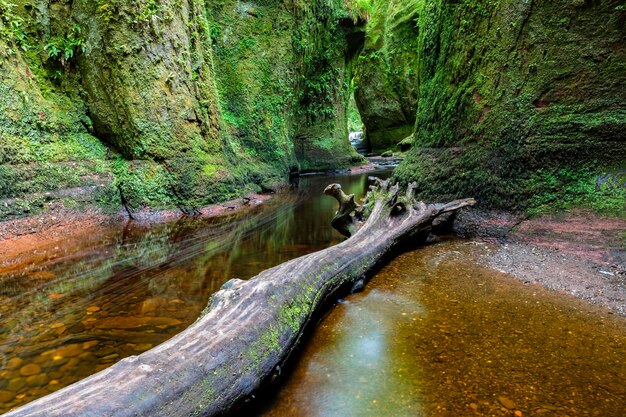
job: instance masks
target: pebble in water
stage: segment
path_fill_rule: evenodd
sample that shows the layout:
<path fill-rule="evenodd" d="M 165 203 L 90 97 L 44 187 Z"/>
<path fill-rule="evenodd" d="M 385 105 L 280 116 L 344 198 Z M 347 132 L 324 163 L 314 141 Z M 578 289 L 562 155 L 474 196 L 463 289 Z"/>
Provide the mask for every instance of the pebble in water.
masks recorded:
<path fill-rule="evenodd" d="M 42 373 L 35 375 L 31 376 L 26 379 L 26 384 L 31 387 L 40 387 L 48 384 L 49 380 L 50 380 L 48 376 L 43 373 Z"/>
<path fill-rule="evenodd" d="M 18 357 L 14 357 L 7 361 L 5 368 L 7 370 L 15 370 L 21 367 L 23 363 L 22 359 Z"/>
<path fill-rule="evenodd" d="M 510 410 L 512 410 L 516 408 L 516 404 L 513 401 L 506 397 L 502 396 L 501 396 L 499 397 L 498 398 L 499 402 L 506 408 Z"/>
<path fill-rule="evenodd" d="M 11 401 L 16 397 L 15 393 L 11 391 L 7 391 L 1 390 L 0 393 L 0 403 L 7 403 Z"/>
<path fill-rule="evenodd" d="M 84 342 L 82 346 L 82 349 L 85 350 L 89 350 L 94 347 L 98 345 L 101 342 L 94 340 L 92 341 Z"/>
<path fill-rule="evenodd" d="M 35 364 L 27 364 L 20 369 L 20 374 L 23 376 L 30 376 L 35 375 L 41 373 L 41 368 L 39 365 Z"/>
<path fill-rule="evenodd" d="M 26 380 L 23 378 L 14 378 L 9 381 L 9 383 L 7 387 L 8 390 L 13 392 L 17 392 L 26 385 Z"/>

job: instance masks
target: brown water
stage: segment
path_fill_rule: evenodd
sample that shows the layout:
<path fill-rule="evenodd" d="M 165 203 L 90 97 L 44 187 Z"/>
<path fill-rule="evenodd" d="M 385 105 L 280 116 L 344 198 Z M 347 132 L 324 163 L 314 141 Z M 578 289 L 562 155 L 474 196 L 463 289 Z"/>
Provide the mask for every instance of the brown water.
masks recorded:
<path fill-rule="evenodd" d="M 480 266 L 478 260 L 489 255 L 490 248 L 481 244 L 452 240 L 401 255 L 378 273 L 363 293 L 352 296 L 334 308 L 314 332 L 292 372 L 274 398 L 270 399 L 258 415 L 265 417 L 287 416 L 316 417 L 339 416 L 451 416 L 626 416 L 626 319 L 592 307 L 577 299 L 518 282 L 506 275 Z"/>
<path fill-rule="evenodd" d="M 366 175 L 331 177 L 306 177 L 300 180 L 298 191 L 278 196 L 264 205 L 232 216 L 202 220 L 190 219 L 148 227 L 133 224 L 102 228 L 96 233 L 33 253 L 31 265 L 16 273 L 11 259 L 0 259 L 0 413 L 38 398 L 101 370 L 126 357 L 139 354 L 177 334 L 198 318 L 212 294 L 231 278 L 250 278 L 263 270 L 291 259 L 335 244 L 344 239 L 329 226 L 336 206 L 336 201 L 322 195 L 325 186 L 333 182 L 341 182 L 347 191 L 363 195 L 366 188 Z M 389 170 L 376 175 L 389 176 Z"/>
<path fill-rule="evenodd" d="M 264 401 L 262 416 L 449 416 L 502 415 L 595 416 L 626 416 L 626 319 L 596 310 L 577 300 L 523 284 L 497 272 L 479 267 L 479 258 L 489 255 L 489 247 L 460 241 L 448 241 L 399 256 L 374 277 L 366 292 L 351 297 L 334 308 L 314 333 L 290 375 L 278 392 Z M 351 193 L 365 191 L 365 176 L 333 178 L 311 177 L 301 180 L 300 191 L 281 196 L 263 206 L 225 218 L 184 221 L 147 228 L 134 225 L 107 228 L 89 236 L 32 254 L 34 264 L 17 274 L 10 272 L 10 260 L 0 260 L 0 413 L 58 389 L 107 367 L 126 356 L 138 354 L 178 333 L 197 318 L 211 294 L 232 277 L 247 278 L 283 261 L 338 243 L 342 238 L 328 227 L 336 202 L 320 194 L 328 183 L 340 181 Z"/>

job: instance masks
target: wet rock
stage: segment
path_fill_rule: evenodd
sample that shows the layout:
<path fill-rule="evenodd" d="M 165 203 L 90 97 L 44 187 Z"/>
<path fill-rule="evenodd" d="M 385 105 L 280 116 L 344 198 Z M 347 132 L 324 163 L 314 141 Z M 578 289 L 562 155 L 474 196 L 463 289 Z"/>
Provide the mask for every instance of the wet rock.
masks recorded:
<path fill-rule="evenodd" d="M 516 404 L 513 401 L 506 397 L 502 396 L 500 396 L 499 398 L 498 396 L 498 401 L 506 408 L 510 410 L 514 409 L 516 408 Z"/>
<path fill-rule="evenodd" d="M 7 403 L 13 400 L 14 399 L 16 394 L 14 392 L 2 390 L 0 392 L 0 403 Z"/>
<path fill-rule="evenodd" d="M 31 359 L 31 362 L 35 364 L 41 365 L 45 362 L 49 360 L 49 356 L 41 355 L 40 355 Z"/>
<path fill-rule="evenodd" d="M 91 352 L 85 352 L 78 356 L 78 358 L 84 363 L 91 363 L 97 361 L 95 354 Z"/>
<path fill-rule="evenodd" d="M 104 362 L 110 362 L 114 361 L 119 358 L 120 355 L 116 353 L 112 353 L 114 354 L 111 354 L 101 358 L 101 361 Z"/>
<path fill-rule="evenodd" d="M 49 364 L 48 368 L 53 368 L 61 366 L 65 364 L 69 361 L 69 358 L 65 358 L 61 356 L 53 356 L 52 358 L 52 362 L 53 363 Z"/>
<path fill-rule="evenodd" d="M 165 328 L 182 324 L 182 321 L 176 319 L 165 317 L 111 317 L 98 321 L 95 325 L 96 328 L 101 329 L 135 329 L 145 327 L 161 327 Z"/>
<path fill-rule="evenodd" d="M 114 349 L 110 347 L 106 347 L 97 351 L 95 354 L 97 357 L 102 358 L 112 354 L 115 353 L 115 349 Z"/>
<path fill-rule="evenodd" d="M 21 367 L 23 363 L 22 359 L 18 357 L 15 357 L 8 360 L 5 367 L 6 370 L 13 370 L 17 369 Z"/>
<path fill-rule="evenodd" d="M 51 379 L 56 380 L 58 380 L 62 378 L 63 376 L 62 372 L 61 372 L 58 370 L 53 370 L 48 373 Z"/>
<path fill-rule="evenodd" d="M 79 364 L 80 360 L 77 358 L 71 358 L 68 362 L 59 368 L 59 371 L 63 374 L 65 374 L 69 372 L 75 372 L 74 368 Z"/>
<path fill-rule="evenodd" d="M 28 364 L 20 368 L 20 374 L 23 376 L 30 376 L 35 375 L 41 373 L 41 368 L 39 365 L 35 364 Z"/>
<path fill-rule="evenodd" d="M 32 399 L 28 401 L 31 401 L 35 399 L 46 395 L 50 393 L 50 391 L 45 387 L 38 387 L 31 389 L 28 393 L 32 398 Z"/>
<path fill-rule="evenodd" d="M 94 347 L 98 345 L 101 342 L 97 341 L 93 340 L 94 341 L 88 341 L 83 343 L 82 348 L 84 350 L 89 350 Z"/>
<path fill-rule="evenodd" d="M 41 373 L 41 374 L 31 376 L 27 378 L 26 379 L 26 384 L 31 387 L 40 387 L 48 384 L 49 380 L 50 380 L 46 373 L 45 374 Z"/>
<path fill-rule="evenodd" d="M 23 388 L 26 384 L 26 380 L 23 378 L 14 378 L 9 381 L 7 388 L 10 391 L 16 392 Z"/>
<path fill-rule="evenodd" d="M 61 298 L 65 297 L 65 294 L 55 293 L 56 294 L 52 294 L 48 295 L 48 299 L 53 300 L 61 299 Z"/>
<path fill-rule="evenodd" d="M 71 344 L 65 345 L 60 347 L 55 350 L 55 356 L 60 356 L 64 358 L 69 358 L 74 357 L 80 355 L 83 351 L 82 344 Z"/>
<path fill-rule="evenodd" d="M 80 322 L 68 327 L 68 329 L 69 333 L 74 334 L 78 334 L 84 332 L 85 328 L 85 326 L 81 323 Z"/>
<path fill-rule="evenodd" d="M 82 344 L 76 343 L 65 345 L 45 352 L 40 356 L 47 357 L 52 357 L 54 361 L 58 361 L 64 358 L 71 358 L 77 356 L 83 352 Z"/>
<path fill-rule="evenodd" d="M 157 297 L 158 298 L 150 298 L 145 300 L 140 304 L 139 311 L 140 314 L 145 314 L 152 313 L 158 310 L 165 302 L 166 301 L 162 299 Z"/>
<path fill-rule="evenodd" d="M 149 343 L 145 343 L 143 344 L 139 344 L 133 347 L 134 350 L 138 352 L 143 352 L 148 350 L 152 348 L 154 345 Z"/>

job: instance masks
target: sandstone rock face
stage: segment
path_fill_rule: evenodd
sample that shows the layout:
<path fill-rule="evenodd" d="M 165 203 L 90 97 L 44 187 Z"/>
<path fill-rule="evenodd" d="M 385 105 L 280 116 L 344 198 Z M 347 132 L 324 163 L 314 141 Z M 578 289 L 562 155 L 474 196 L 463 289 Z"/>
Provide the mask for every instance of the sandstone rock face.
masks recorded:
<path fill-rule="evenodd" d="M 393 147 L 403 139 L 413 133 L 414 129 L 417 104 L 418 80 L 418 44 L 420 28 L 419 15 L 423 0 L 373 0 L 371 17 L 367 26 L 364 50 L 359 58 L 355 76 L 355 97 L 367 134 L 367 139 L 372 151 L 381 152 Z"/>
<path fill-rule="evenodd" d="M 579 185 L 593 189 L 594 176 L 603 170 L 610 170 L 626 161 L 626 94 L 624 26 L 626 12 L 613 1 L 480 1 L 451 2 L 440 1 L 427 2 L 420 12 L 418 52 L 418 96 L 415 138 L 412 151 L 396 173 L 396 177 L 404 181 L 417 181 L 423 198 L 436 199 L 464 195 L 473 195 L 484 205 L 511 208 L 524 208 L 532 204 L 578 198 Z"/>
<path fill-rule="evenodd" d="M 189 213 L 201 206 L 249 192 L 273 188 L 293 171 L 343 167 L 361 159 L 349 145 L 345 117 L 353 60 L 362 42 L 359 26 L 363 23 L 340 1 L 286 2 L 186 1 L 35 1 L 16 1 L 1 13 L 3 27 L 17 21 L 19 29 L 4 32 L 0 39 L 0 219 L 37 213 L 69 200 L 118 211 L 123 203 L 130 211 L 178 207 Z"/>

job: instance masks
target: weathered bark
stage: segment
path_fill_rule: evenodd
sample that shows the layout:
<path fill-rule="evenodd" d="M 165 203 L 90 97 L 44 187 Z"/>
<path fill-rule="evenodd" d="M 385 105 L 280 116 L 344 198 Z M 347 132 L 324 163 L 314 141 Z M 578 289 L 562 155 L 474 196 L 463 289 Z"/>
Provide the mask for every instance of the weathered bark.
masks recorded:
<path fill-rule="evenodd" d="M 339 206 L 338 210 L 334 218 L 332 219 L 331 224 L 334 228 L 346 237 L 351 237 L 356 231 L 355 217 L 351 214 L 359 207 L 354 200 L 354 194 L 346 195 L 342 189 L 340 184 L 330 184 L 324 191 L 325 194 L 337 199 Z"/>
<path fill-rule="evenodd" d="M 445 205 L 428 205 L 414 201 L 412 185 L 405 195 L 400 195 L 398 186 L 381 181 L 368 195 L 361 210 L 367 220 L 351 238 L 333 247 L 295 259 L 265 271 L 249 281 L 231 280 L 213 296 L 201 318 L 181 334 L 143 354 L 125 359 L 109 368 L 66 388 L 11 412 L 6 416 L 99 416 L 210 416 L 226 412 L 250 399 L 261 384 L 279 374 L 281 367 L 295 348 L 307 325 L 324 304 L 359 280 L 391 250 L 402 242 L 427 236 L 433 220 L 440 215 L 474 203 L 472 199 L 456 201 Z"/>

